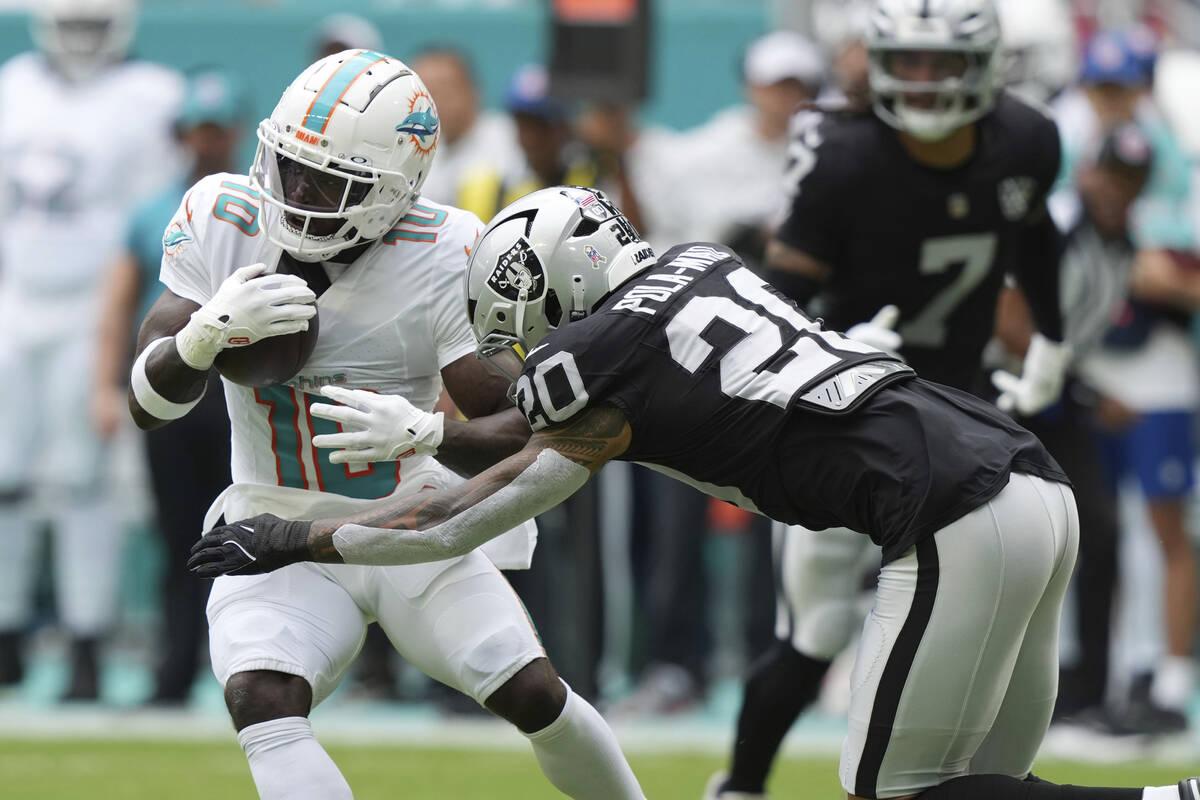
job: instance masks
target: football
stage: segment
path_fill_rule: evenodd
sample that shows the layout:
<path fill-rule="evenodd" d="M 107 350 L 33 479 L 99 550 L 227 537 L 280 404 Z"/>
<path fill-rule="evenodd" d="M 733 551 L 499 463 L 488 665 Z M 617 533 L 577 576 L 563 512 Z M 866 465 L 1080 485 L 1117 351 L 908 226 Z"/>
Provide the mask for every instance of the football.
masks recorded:
<path fill-rule="evenodd" d="M 264 338 L 248 346 L 225 349 L 218 354 L 214 364 L 220 374 L 227 379 L 240 385 L 259 388 L 283 383 L 298 374 L 313 352 L 319 332 L 319 317 L 315 314 L 309 321 L 308 329 L 297 333 Z M 281 252 L 275 273 L 299 275 L 318 296 L 329 286 L 329 280 L 320 265 L 300 262 L 285 251 Z"/>
<path fill-rule="evenodd" d="M 314 315 L 309 321 L 308 329 L 297 333 L 268 337 L 246 346 L 229 348 L 221 351 L 216 357 L 214 365 L 222 376 L 235 383 L 250 387 L 264 387 L 283 383 L 296 375 L 307 361 L 315 347 L 319 330 L 319 315 Z"/>

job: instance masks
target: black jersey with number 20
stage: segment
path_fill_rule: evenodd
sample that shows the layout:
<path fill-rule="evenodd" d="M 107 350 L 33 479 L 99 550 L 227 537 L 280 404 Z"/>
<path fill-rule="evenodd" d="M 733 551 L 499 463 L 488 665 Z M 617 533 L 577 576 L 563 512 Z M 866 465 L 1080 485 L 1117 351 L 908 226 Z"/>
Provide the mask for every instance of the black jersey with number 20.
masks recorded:
<path fill-rule="evenodd" d="M 821 327 L 718 244 L 696 243 L 672 248 L 657 264 L 626 282 L 586 318 L 554 331 L 529 353 L 516 390 L 517 402 L 535 431 L 567 421 L 589 407 L 608 403 L 622 411 L 632 427 L 632 442 L 622 459 L 645 463 L 714 495 L 777 520 L 814 529 L 843 526 L 871 535 L 888 560 L 1001 491 L 1013 469 L 1065 482 L 1065 477 L 1033 436 L 987 404 L 963 393 L 918 379 L 907 364 Z"/>

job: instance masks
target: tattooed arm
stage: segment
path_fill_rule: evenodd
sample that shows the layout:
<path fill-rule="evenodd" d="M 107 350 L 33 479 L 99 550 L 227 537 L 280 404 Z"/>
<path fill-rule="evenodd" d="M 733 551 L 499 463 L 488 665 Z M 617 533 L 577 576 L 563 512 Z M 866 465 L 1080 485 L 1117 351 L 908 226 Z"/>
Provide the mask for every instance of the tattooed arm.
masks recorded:
<path fill-rule="evenodd" d="M 441 560 L 465 554 L 518 524 L 557 505 L 579 489 L 606 462 L 624 453 L 630 445 L 631 429 L 623 414 L 612 406 L 598 406 L 569 421 L 534 434 L 522 450 L 462 484 L 447 489 L 392 499 L 352 516 L 306 522 L 288 522 L 268 514 L 220 527 L 202 537 L 194 548 L 187 566 L 204 577 L 265 572 L 298 561 L 371 564 L 407 564 Z"/>

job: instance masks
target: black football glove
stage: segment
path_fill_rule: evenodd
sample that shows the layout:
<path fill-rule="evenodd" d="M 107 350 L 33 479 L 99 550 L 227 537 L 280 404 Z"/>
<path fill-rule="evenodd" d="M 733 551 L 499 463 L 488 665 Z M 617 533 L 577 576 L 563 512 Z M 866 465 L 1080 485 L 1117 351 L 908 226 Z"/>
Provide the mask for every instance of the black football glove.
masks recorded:
<path fill-rule="evenodd" d="M 311 560 L 307 542 L 311 525 L 309 521 L 289 521 L 270 514 L 262 514 L 255 517 L 219 526 L 202 536 L 192 548 L 187 568 L 202 578 L 213 578 L 223 575 L 243 575 L 262 574 L 296 562 Z"/>

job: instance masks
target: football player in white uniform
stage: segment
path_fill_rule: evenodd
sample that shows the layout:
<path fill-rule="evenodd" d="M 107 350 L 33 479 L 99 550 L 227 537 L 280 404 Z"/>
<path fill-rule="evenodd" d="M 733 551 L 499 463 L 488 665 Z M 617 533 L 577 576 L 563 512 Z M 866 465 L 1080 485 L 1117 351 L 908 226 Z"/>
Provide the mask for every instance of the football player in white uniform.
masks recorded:
<path fill-rule="evenodd" d="M 220 174 L 203 179 L 188 193 L 165 234 L 161 278 L 167 289 L 143 322 L 131 383 L 131 411 L 141 427 L 152 428 L 182 416 L 197 402 L 216 357 L 223 349 L 305 329 L 319 309 L 320 329 L 315 349 L 299 375 L 281 385 L 252 388 L 223 381 L 231 420 L 233 484 L 213 504 L 207 523 L 270 511 L 298 516 L 368 508 L 374 498 L 414 494 L 461 481 L 432 456 L 462 472 L 473 472 L 522 447 L 530 429 L 507 396 L 508 384 L 474 356 L 475 341 L 461 302 L 467 254 L 482 223 L 468 212 L 419 199 L 419 190 L 432 162 L 440 125 L 436 108 L 421 80 L 400 61 L 370 50 L 349 50 L 319 60 L 299 75 L 258 130 L 259 145 L 250 175 Z M 350 798 L 347 782 L 311 734 L 308 711 L 331 693 L 357 654 L 371 620 L 376 620 L 407 660 L 512 722 L 529 737 L 544 774 L 561 791 L 574 798 L 641 798 L 643 794 L 602 717 L 555 674 L 519 601 L 496 567 L 528 567 L 535 531 L 522 525 L 506 536 L 501 547 L 421 567 L 298 566 L 269 576 L 225 577 L 215 582 L 208 607 L 211 658 L 261 798 Z M 310 400 L 326 386 L 363 389 L 398 396 L 389 430 L 405 437 L 405 445 L 380 455 L 368 446 L 326 460 L 316 447 L 344 427 L 310 413 Z M 443 382 L 469 423 L 431 413 Z M 380 457 L 401 459 L 390 465 L 366 463 Z"/>
<path fill-rule="evenodd" d="M 73 641 L 73 667 L 68 699 L 95 699 L 98 691 L 96 643 L 114 621 L 118 594 L 119 527 L 103 487 L 106 449 L 89 422 L 89 394 L 102 281 L 108 265 L 119 251 L 127 218 L 133 209 L 173 176 L 180 163 L 171 126 L 182 90 L 182 78 L 162 66 L 125 59 L 137 13 L 132 0 L 46 0 L 37 4 L 32 29 L 39 50 L 15 56 L 0 67 L 0 99 L 6 111 L 0 118 L 0 205 L 4 210 L 0 242 L 0 369 L 21 389 L 6 393 L 0 415 L 0 539 L 6 552 L 0 563 L 0 684 L 21 679 L 18 636 L 30 619 L 36 547 L 35 519 L 47 516 L 54 532 L 54 580 L 59 617 Z"/>

